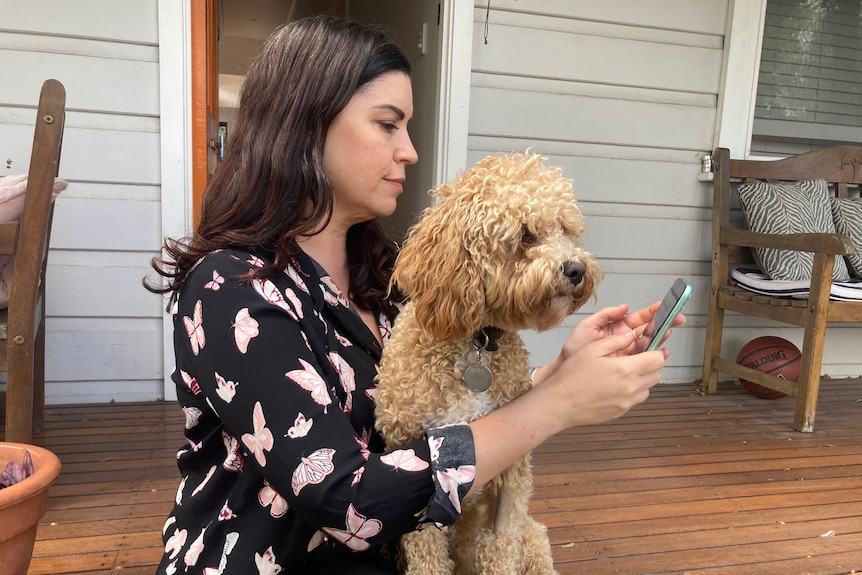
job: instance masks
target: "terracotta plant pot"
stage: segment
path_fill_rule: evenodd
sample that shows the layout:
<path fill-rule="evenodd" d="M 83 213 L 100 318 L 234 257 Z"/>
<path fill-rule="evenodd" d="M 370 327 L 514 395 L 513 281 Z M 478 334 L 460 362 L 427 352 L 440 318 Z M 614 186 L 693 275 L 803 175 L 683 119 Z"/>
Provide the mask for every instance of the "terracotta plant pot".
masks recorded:
<path fill-rule="evenodd" d="M 14 461 L 22 464 L 25 449 L 30 452 L 34 468 L 34 474 L 18 483 L 0 490 L 0 555 L 3 575 L 26 575 L 31 559 L 38 523 L 47 510 L 49 488 L 58 476 L 61 468 L 60 460 L 49 450 L 36 446 L 16 443 L 0 442 L 0 464 L 4 470 L 6 463 Z"/>

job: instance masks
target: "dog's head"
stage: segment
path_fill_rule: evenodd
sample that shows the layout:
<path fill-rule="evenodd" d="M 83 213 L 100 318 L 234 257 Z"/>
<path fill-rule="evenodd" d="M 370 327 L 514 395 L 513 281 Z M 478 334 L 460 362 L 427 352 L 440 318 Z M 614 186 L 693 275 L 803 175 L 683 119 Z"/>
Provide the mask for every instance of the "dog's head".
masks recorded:
<path fill-rule="evenodd" d="M 410 231 L 397 260 L 392 280 L 414 304 L 417 320 L 422 328 L 438 339 L 450 341 L 471 336 L 484 326 L 493 325 L 507 330 L 530 329 L 544 330 L 553 327 L 593 296 L 602 276 L 601 268 L 590 254 L 581 247 L 580 239 L 584 231 L 583 217 L 573 196 L 572 181 L 564 176 L 559 168 L 545 166 L 543 156 L 529 153 L 488 156 L 463 173 L 452 183 L 442 185 L 434 192 L 441 200 L 425 210 Z"/>

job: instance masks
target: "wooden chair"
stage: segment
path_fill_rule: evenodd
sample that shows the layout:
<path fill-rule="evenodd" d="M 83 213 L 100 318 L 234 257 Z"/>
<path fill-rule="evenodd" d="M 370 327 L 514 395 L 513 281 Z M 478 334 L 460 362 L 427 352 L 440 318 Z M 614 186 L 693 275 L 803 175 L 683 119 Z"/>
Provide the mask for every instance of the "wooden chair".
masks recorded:
<path fill-rule="evenodd" d="M 42 87 L 38 108 L 22 218 L 20 222 L 0 222 L 0 254 L 15 256 L 8 308 L 0 317 L 0 324 L 7 324 L 0 331 L 0 369 L 7 374 L 5 441 L 31 443 L 34 429 L 40 434 L 44 427 L 45 289 L 45 276 L 48 250 L 53 214 L 53 197 L 54 180 L 58 173 L 65 118 L 65 88 L 57 80 L 46 80 Z"/>
<path fill-rule="evenodd" d="M 862 147 L 835 146 L 779 160 L 733 160 L 725 147 L 714 150 L 712 238 L 712 271 L 701 389 L 708 394 L 716 391 L 719 371 L 796 397 L 794 427 L 800 432 L 813 432 L 821 376 L 820 372 L 827 324 L 862 322 L 862 302 L 831 301 L 829 296 L 835 257 L 856 253 L 852 241 L 845 236 L 837 234 L 802 234 L 770 235 L 754 233 L 731 221 L 732 196 L 736 190 L 731 180 L 794 181 L 824 178 L 838 197 L 847 197 L 848 184 L 862 184 Z M 721 358 L 722 332 L 726 310 L 804 327 L 800 376 L 796 383 Z M 740 287 L 728 285 L 729 266 L 753 262 L 751 250 L 755 247 L 812 252 L 814 257 L 808 300 L 792 300 L 759 295 Z"/>

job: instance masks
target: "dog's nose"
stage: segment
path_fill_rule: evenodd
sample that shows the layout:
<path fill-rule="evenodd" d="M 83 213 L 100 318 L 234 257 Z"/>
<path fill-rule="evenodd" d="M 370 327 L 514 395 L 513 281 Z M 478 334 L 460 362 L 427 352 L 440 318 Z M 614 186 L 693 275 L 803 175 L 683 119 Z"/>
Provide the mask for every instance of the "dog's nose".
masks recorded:
<path fill-rule="evenodd" d="M 569 280 L 572 285 L 578 285 L 583 279 L 586 270 L 583 263 L 575 261 L 568 261 L 563 263 L 563 273 Z"/>

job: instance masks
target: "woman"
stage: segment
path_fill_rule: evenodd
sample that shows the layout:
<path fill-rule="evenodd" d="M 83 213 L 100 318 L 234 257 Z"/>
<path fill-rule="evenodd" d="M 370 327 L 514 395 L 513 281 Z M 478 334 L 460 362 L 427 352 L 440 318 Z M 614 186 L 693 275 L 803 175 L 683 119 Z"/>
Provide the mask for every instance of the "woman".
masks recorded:
<path fill-rule="evenodd" d="M 626 316 L 626 306 L 605 309 L 577 327 L 557 359 L 534 375 L 537 386 L 523 397 L 481 420 L 434 431 L 444 438 L 434 462 L 426 439 L 402 447 L 424 463 L 414 472 L 393 464 L 374 428 L 374 378 L 388 331 L 397 313 L 397 302 L 387 299 L 388 278 L 396 252 L 374 219 L 392 214 L 409 165 L 418 159 L 406 128 L 413 111 L 409 64 L 399 49 L 374 30 L 338 18 L 321 16 L 288 24 L 274 33 L 249 71 L 227 154 L 205 193 L 200 223 L 189 243 L 168 241 L 153 266 L 167 281 L 151 291 L 170 294 L 175 326 L 176 371 L 172 375 L 186 419 L 188 446 L 177 455 L 182 476 L 176 505 L 164 527 L 165 553 L 158 573 L 335 573 L 378 573 L 395 572 L 389 542 L 426 522 L 450 525 L 456 518 L 444 511 L 449 495 L 435 486 L 431 467 L 475 465 L 474 490 L 549 436 L 571 426 L 602 422 L 619 416 L 646 398 L 666 358 L 666 351 L 627 355 L 656 306 Z"/>

